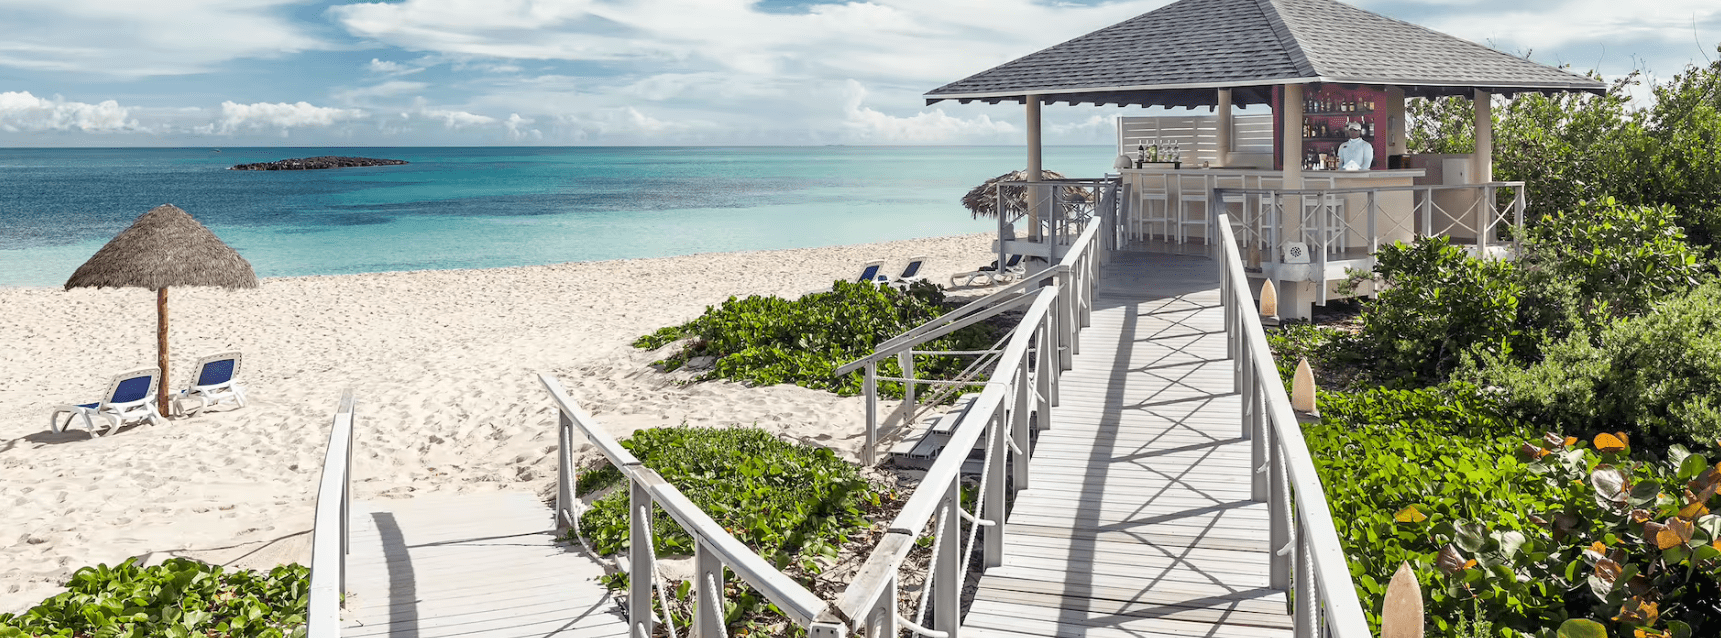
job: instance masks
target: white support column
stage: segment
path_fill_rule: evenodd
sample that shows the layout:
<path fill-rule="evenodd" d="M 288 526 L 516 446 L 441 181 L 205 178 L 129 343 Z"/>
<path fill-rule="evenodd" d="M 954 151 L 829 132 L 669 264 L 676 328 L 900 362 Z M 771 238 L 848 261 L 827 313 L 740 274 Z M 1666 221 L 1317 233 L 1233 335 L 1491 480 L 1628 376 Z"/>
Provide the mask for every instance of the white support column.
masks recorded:
<path fill-rule="evenodd" d="M 1303 107 L 1304 86 L 1299 84 L 1288 84 L 1283 87 L 1281 130 L 1282 139 L 1281 148 L 1284 179 L 1284 189 L 1299 189 L 1303 187 L 1302 178 L 1302 125 L 1305 114 Z M 1286 225 L 1282 219 L 1281 225 Z"/>
<path fill-rule="evenodd" d="M 1233 149 L 1232 114 L 1232 91 L 1228 89 L 1219 89 L 1216 112 L 1217 128 L 1217 157 L 1219 166 L 1230 166 L 1229 155 Z"/>
<path fill-rule="evenodd" d="M 1475 146 L 1473 178 L 1476 183 L 1492 182 L 1492 140 L 1491 95 L 1488 91 L 1476 90 L 1473 98 L 1474 112 L 1474 128 Z"/>
<path fill-rule="evenodd" d="M 1042 179 L 1041 101 L 1039 95 L 1025 95 L 1027 143 L 1027 157 L 1026 178 L 1028 182 L 1036 182 Z M 1040 227 L 1040 214 L 1037 194 L 1031 188 L 1025 193 L 1028 200 L 1029 236 L 1031 240 L 1041 238 Z"/>

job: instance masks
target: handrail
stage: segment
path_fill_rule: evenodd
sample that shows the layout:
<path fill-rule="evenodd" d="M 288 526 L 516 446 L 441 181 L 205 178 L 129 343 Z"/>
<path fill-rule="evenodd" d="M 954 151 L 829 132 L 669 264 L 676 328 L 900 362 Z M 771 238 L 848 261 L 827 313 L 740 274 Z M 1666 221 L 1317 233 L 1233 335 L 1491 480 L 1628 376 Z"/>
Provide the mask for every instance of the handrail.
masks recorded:
<path fill-rule="evenodd" d="M 345 590 L 346 558 L 349 549 L 350 487 L 354 422 L 354 401 L 351 388 L 344 390 L 333 420 L 318 490 L 313 527 L 307 629 L 309 638 L 338 638 L 340 634 L 340 611 Z"/>
<path fill-rule="evenodd" d="M 1057 398 L 1058 373 L 1070 367 L 1069 356 L 1079 347 L 1078 328 L 1089 324 L 1100 268 L 1107 246 L 1095 244 L 1112 231 L 1104 226 L 1115 221 L 1107 214 L 1088 226 L 1053 270 L 1059 274 L 1052 285 L 1039 289 L 996 362 L 992 378 L 953 427 L 945 445 L 882 538 L 836 603 L 842 616 L 867 627 L 867 636 L 896 636 L 900 627 L 930 638 L 954 635 L 959 627 L 960 594 L 967 570 L 962 567 L 978 546 L 987 567 L 1003 564 L 1006 493 L 1029 488 L 1030 427 L 1045 427 Z M 898 571 L 928 524 L 932 522 L 934 555 L 927 575 L 919 612 L 910 618 L 897 610 Z M 972 514 L 964 509 L 961 482 L 970 451 L 986 436 L 979 488 Z M 958 520 L 971 521 L 965 546 Z M 921 625 L 928 606 L 934 615 L 931 628 Z M 1002 295 L 1020 294 L 1018 290 L 1005 290 Z"/>
<path fill-rule="evenodd" d="M 696 592 L 720 591 L 725 566 L 762 594 L 815 637 L 846 635 L 845 623 L 834 608 L 735 539 L 675 487 L 643 464 L 604 430 L 600 424 L 573 401 L 555 377 L 543 372 L 537 376 L 557 407 L 559 418 L 559 475 L 556 514 L 570 525 L 576 525 L 572 436 L 575 429 L 589 441 L 628 479 L 630 498 L 629 519 L 637 540 L 649 521 L 651 504 L 660 506 L 696 539 L 696 580 L 716 582 L 714 589 L 701 585 Z M 629 544 L 630 583 L 629 617 L 634 633 L 652 634 L 650 595 L 656 561 L 648 541 Z M 699 623 L 721 623 L 722 614 L 700 613 L 696 619 Z M 721 627 L 699 627 L 694 636 L 716 636 Z M 706 609 L 722 609 L 717 604 Z"/>
<path fill-rule="evenodd" d="M 1254 440 L 1252 494 L 1255 501 L 1270 501 L 1270 585 L 1287 590 L 1294 574 L 1295 636 L 1319 636 L 1323 617 L 1326 634 L 1338 638 L 1367 638 L 1370 631 L 1316 470 L 1259 321 L 1228 215 L 1218 215 L 1222 304 L 1225 310 L 1227 335 L 1235 369 L 1235 382 L 1243 400 L 1243 436 Z"/>

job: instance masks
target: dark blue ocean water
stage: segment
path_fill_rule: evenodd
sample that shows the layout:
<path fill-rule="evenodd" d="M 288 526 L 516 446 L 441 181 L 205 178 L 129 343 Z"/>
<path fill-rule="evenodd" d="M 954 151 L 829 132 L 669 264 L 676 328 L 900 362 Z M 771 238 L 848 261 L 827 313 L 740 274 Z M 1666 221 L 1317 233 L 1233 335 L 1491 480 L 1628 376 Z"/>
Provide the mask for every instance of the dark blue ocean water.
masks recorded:
<path fill-rule="evenodd" d="M 572 148 L 277 148 L 171 149 L 0 149 L 0 286 L 59 286 L 104 243 L 151 207 L 170 202 L 188 211 L 249 260 L 261 277 L 410 270 L 495 267 L 727 251 L 823 246 L 980 232 L 993 228 L 987 221 L 973 221 L 958 200 L 971 186 L 1026 163 L 1021 147 L 752 147 L 708 148 L 576 147 Z M 407 166 L 304 171 L 228 171 L 233 164 L 322 155 L 346 155 L 408 160 Z M 1111 166 L 1111 147 L 1048 147 L 1044 166 L 1072 176 L 1099 176 Z"/>

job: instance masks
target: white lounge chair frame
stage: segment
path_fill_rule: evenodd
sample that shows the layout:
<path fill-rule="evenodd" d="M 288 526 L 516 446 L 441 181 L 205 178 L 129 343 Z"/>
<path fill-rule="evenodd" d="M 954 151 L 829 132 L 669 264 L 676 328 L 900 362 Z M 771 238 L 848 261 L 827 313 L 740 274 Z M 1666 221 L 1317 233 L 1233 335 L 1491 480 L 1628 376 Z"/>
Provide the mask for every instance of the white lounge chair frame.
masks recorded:
<path fill-rule="evenodd" d="M 225 403 L 233 403 L 240 407 L 247 405 L 244 389 L 236 382 L 242 367 L 242 353 L 235 351 L 230 351 L 206 356 L 199 358 L 191 378 L 191 386 L 174 394 L 173 406 L 175 415 L 193 415 L 206 408 Z M 226 382 L 207 385 L 196 385 L 203 375 L 205 367 L 212 363 L 229 359 L 233 360 L 233 370 Z M 198 404 L 195 408 L 187 410 L 183 402 L 196 398 Z"/>
<path fill-rule="evenodd" d="M 903 275 L 895 278 L 890 282 L 893 286 L 904 289 L 916 282 L 926 280 L 926 265 L 928 258 L 925 254 L 909 258 L 902 271 Z M 908 273 L 911 268 L 915 271 L 912 275 Z"/>
<path fill-rule="evenodd" d="M 159 425 L 164 421 L 155 404 L 156 388 L 161 376 L 159 368 L 147 367 L 129 371 L 113 376 L 100 400 L 93 408 L 78 404 L 67 404 L 56 407 L 50 417 L 50 429 L 55 432 L 62 432 L 70 428 L 74 420 L 81 416 L 92 438 L 99 437 L 95 420 L 99 417 L 107 422 L 109 434 L 115 432 L 125 424 L 141 421 Z M 133 401 L 117 403 L 111 402 L 121 383 L 131 379 L 148 375 L 151 381 L 142 398 Z M 60 414 L 69 414 L 64 426 L 58 422 Z"/>

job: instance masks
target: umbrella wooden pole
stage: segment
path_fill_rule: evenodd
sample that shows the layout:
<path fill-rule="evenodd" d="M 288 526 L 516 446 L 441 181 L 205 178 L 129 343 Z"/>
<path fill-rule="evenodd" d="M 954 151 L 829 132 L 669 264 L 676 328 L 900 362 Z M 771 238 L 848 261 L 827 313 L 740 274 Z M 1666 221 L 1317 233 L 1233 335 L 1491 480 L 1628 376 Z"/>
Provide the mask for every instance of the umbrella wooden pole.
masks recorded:
<path fill-rule="evenodd" d="M 158 366 L 160 370 L 160 377 L 158 383 L 158 409 L 161 414 L 165 415 L 169 413 L 168 406 L 168 373 L 169 367 L 168 328 L 168 288 L 164 287 L 157 289 L 158 337 Z"/>

